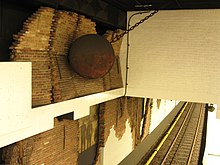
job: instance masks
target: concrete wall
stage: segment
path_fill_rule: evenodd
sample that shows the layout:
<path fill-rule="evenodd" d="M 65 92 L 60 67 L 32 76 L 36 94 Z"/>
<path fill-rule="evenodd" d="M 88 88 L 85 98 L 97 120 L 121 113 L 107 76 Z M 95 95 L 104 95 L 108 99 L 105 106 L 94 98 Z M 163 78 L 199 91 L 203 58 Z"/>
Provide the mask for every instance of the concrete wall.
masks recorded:
<path fill-rule="evenodd" d="M 142 24 L 134 30 L 130 32 L 129 38 L 130 42 L 129 51 L 129 62 L 128 87 L 127 96 L 133 96 L 168 99 L 198 102 L 208 102 L 220 104 L 220 78 L 218 75 L 220 71 L 220 10 L 216 9 L 217 10 L 181 10 L 161 11 L 147 21 Z M 146 14 L 138 14 L 131 18 L 131 26 L 137 22 L 142 18 L 146 16 Z M 128 18 L 135 13 L 133 12 L 128 12 Z"/>

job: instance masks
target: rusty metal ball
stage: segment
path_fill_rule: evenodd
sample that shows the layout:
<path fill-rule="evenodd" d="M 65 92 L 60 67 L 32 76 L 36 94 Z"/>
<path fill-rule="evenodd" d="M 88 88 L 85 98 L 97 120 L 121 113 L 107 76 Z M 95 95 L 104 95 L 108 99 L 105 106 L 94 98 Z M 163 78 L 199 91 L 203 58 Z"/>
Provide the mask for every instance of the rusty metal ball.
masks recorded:
<path fill-rule="evenodd" d="M 99 35 L 93 34 L 89 34 L 80 37 L 73 42 L 70 49 L 68 59 L 71 66 L 74 70 L 75 72 L 84 77 L 89 78 L 100 78 L 104 76 L 109 72 L 112 67 L 114 63 L 115 55 L 114 56 L 114 51 L 111 44 L 103 37 Z"/>

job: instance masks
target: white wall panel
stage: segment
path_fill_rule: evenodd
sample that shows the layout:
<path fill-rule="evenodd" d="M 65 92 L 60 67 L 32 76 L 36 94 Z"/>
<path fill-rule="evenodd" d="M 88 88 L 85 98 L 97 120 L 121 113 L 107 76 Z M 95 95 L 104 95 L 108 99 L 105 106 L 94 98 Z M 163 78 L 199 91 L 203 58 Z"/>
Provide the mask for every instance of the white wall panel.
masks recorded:
<path fill-rule="evenodd" d="M 129 63 L 128 86 L 127 95 L 132 96 L 157 98 L 188 101 L 205 102 L 220 103 L 220 10 L 180 10 L 160 11 L 147 21 L 142 24 L 134 30 L 130 32 L 129 38 L 130 42 L 129 53 Z M 131 25 L 137 22 L 147 14 L 135 15 L 131 20 Z M 133 12 L 129 12 L 128 17 L 135 13 Z"/>
<path fill-rule="evenodd" d="M 15 130 L 23 129 L 29 126 L 30 125 L 30 121 L 28 117 L 27 116 L 28 111 L 31 109 L 31 72 L 30 67 L 31 69 L 31 63 L 23 62 L 14 63 L 12 62 L 1 62 L 0 65 L 0 78 L 1 76 L 0 86 L 0 137 L 5 134 L 7 134 L 14 131 Z"/>

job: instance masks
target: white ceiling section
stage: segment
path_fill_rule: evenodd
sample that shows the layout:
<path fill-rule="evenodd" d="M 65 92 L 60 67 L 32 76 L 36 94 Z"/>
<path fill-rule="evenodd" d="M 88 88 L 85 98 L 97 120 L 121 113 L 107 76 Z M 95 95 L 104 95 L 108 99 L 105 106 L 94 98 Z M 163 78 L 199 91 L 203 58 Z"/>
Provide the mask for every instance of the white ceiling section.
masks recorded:
<path fill-rule="evenodd" d="M 129 58 L 128 83 L 127 96 L 147 97 L 167 99 L 200 102 L 206 103 L 207 102 L 216 103 L 220 105 L 220 9 L 211 9 L 209 10 L 165 10 L 161 11 L 129 33 Z M 147 15 L 146 14 L 138 14 L 132 17 L 130 24 L 131 26 Z M 128 12 L 128 20 L 131 15 L 137 12 Z"/>

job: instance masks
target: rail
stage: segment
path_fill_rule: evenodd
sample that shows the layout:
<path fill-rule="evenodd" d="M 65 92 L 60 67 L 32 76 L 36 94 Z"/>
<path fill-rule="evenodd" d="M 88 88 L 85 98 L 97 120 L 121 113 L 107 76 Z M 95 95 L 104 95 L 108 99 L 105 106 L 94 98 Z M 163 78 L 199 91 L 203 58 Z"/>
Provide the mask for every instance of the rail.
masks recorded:
<path fill-rule="evenodd" d="M 199 131 L 200 127 L 203 117 L 204 112 L 203 110 L 204 106 L 203 104 L 187 103 L 182 109 L 173 123 L 165 135 L 162 140 L 153 152 L 149 159 L 147 161 L 145 165 L 154 164 L 176 164 L 180 163 L 188 164 L 188 165 L 197 161 L 197 159 L 194 154 L 198 154 L 199 152 L 196 148 L 197 144 L 199 144 L 197 140 L 199 136 Z M 176 125 L 178 121 L 178 126 L 174 129 Z M 168 137 L 171 133 L 171 137 L 168 138 Z M 184 111 L 184 115 L 182 115 L 183 113 Z M 181 120 L 179 120 L 180 118 L 181 116 Z M 185 108 L 188 107 L 190 108 Z"/>

